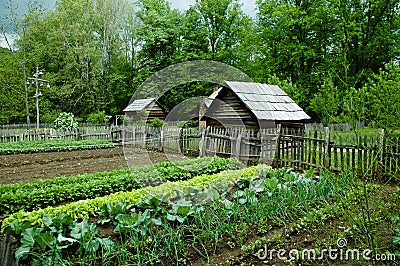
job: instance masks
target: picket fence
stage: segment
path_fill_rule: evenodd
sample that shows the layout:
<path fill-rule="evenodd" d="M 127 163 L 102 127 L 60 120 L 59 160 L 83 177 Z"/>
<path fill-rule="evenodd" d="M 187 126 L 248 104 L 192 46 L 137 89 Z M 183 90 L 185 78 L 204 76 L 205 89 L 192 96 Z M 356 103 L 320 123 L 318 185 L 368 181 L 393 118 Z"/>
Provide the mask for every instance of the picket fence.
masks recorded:
<path fill-rule="evenodd" d="M 87 125 L 83 125 L 77 129 L 61 130 L 56 130 L 51 127 L 42 127 L 38 133 L 35 129 L 27 129 L 22 127 L 16 126 L 0 127 L 0 143 L 5 143 L 23 141 L 49 140 L 53 139 L 72 140 L 107 140 L 111 138 L 111 133 L 113 127 L 107 124 L 103 125 Z"/>
<path fill-rule="evenodd" d="M 306 169 L 323 167 L 332 171 L 337 171 L 348 170 L 363 175 L 375 175 L 379 177 L 386 176 L 400 175 L 400 138 L 396 137 L 386 136 L 384 129 L 380 130 L 379 136 L 348 134 L 344 135 L 338 134 L 332 134 L 328 127 L 323 131 L 307 132 L 302 136 L 278 134 L 278 144 L 275 160 L 275 167 L 288 167 L 296 169 Z"/>
<path fill-rule="evenodd" d="M 131 145 L 144 148 L 156 149 L 161 151 L 172 150 L 179 151 L 185 154 L 208 156 L 236 157 L 245 162 L 254 164 L 259 163 L 266 163 L 278 167 L 289 167 L 295 169 L 324 168 L 335 171 L 349 170 L 361 174 L 387 176 L 400 174 L 400 137 L 385 136 L 385 130 L 380 130 L 379 135 L 360 135 L 336 132 L 332 133 L 330 129 L 326 128 L 322 131 L 297 131 L 286 129 L 263 129 L 258 131 L 235 128 L 208 128 L 200 130 L 196 128 L 168 128 L 130 127 L 122 130 L 124 145 Z"/>
<path fill-rule="evenodd" d="M 189 128 L 167 127 L 158 128 L 143 126 L 133 126 L 129 127 L 122 127 L 112 133 L 112 140 L 122 142 L 123 146 L 129 147 L 129 146 L 142 148 L 153 149 L 161 151 L 180 151 L 185 154 L 189 154 L 198 155 L 199 147 L 199 140 L 200 136 L 198 128 Z"/>
<path fill-rule="evenodd" d="M 303 169 L 323 167 L 332 171 L 350 170 L 361 174 L 365 174 L 382 176 L 399 175 L 400 171 L 400 138 L 387 135 L 383 129 L 378 135 L 358 135 L 354 133 L 333 131 L 328 126 L 322 130 L 310 130 L 310 126 L 303 131 L 292 131 L 278 127 L 277 129 L 247 130 L 240 128 L 182 128 L 171 126 L 165 126 L 161 128 L 154 128 L 146 126 L 133 126 L 115 127 L 107 125 L 81 127 L 76 130 L 65 131 L 55 130 L 51 128 L 41 130 L 40 134 L 20 128 L 0 128 L 0 142 L 43 139 L 73 139 L 77 140 L 96 139 L 109 140 L 136 147 L 154 149 L 161 151 L 178 151 L 184 154 L 207 156 L 235 157 L 250 163 L 266 163 L 278 167 L 288 167 L 296 169 Z"/>

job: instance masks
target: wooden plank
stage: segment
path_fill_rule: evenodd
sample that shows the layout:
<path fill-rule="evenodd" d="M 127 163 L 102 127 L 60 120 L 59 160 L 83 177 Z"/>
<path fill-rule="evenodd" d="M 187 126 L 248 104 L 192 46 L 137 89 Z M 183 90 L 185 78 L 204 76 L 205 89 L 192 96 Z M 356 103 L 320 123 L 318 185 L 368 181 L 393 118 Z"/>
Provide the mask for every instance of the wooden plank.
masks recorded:
<path fill-rule="evenodd" d="M 352 151 L 351 154 L 351 171 L 355 172 L 357 171 L 355 163 L 355 158 L 356 150 L 357 150 L 356 148 L 352 148 L 351 151 Z M 352 140 L 353 145 L 355 142 L 355 137 L 353 134 L 351 138 Z"/>
<path fill-rule="evenodd" d="M 324 159 L 323 163 L 325 168 L 328 169 L 330 169 L 331 161 L 330 163 L 331 158 L 330 149 L 330 132 L 329 127 L 326 127 L 325 130 L 325 137 L 324 150 L 325 148 L 324 155 Z"/>

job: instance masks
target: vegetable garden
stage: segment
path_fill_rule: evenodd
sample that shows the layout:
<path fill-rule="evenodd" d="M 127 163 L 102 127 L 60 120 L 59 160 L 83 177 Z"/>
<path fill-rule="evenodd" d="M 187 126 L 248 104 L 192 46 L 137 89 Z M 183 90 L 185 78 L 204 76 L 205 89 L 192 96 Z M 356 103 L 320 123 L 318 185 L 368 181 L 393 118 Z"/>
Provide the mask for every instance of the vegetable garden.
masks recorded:
<path fill-rule="evenodd" d="M 323 255 L 323 250 L 329 247 L 336 247 L 338 239 L 346 239 L 346 249 L 371 250 L 373 255 L 386 254 L 386 262 L 394 264 L 400 257 L 400 203 L 398 184 L 378 184 L 363 180 L 349 172 L 333 174 L 322 169 L 299 171 L 285 168 L 273 169 L 265 164 L 245 168 L 238 160 L 230 158 L 205 157 L 175 162 L 164 161 L 150 165 L 110 171 L 74 175 L 0 186 L 0 207 L 2 250 L 9 250 L 0 256 L 0 262 L 6 265 L 14 260 L 20 265 L 262 265 L 266 263 L 278 265 L 298 264 L 311 265 L 319 264 L 334 265 L 344 263 Z M 298 250 L 297 257 L 260 256 L 267 246 L 271 249 Z M 351 264 L 379 263 L 362 258 L 352 259 Z M 302 251 L 315 250 L 314 258 L 300 257 Z M 322 261 L 316 261 L 320 256 Z"/>

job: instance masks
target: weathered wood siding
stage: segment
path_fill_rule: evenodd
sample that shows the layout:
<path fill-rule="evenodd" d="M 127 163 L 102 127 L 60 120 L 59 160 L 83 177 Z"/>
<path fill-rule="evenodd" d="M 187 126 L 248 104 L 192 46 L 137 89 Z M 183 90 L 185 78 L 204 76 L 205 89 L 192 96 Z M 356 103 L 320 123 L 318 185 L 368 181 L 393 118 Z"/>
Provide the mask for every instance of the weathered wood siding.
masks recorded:
<path fill-rule="evenodd" d="M 259 127 L 258 122 L 256 118 L 240 99 L 230 90 L 224 89 L 220 94 L 215 104 L 211 106 L 211 108 L 207 110 L 205 119 L 207 122 L 207 126 L 216 127 L 221 127 L 225 126 L 229 127 L 236 126 L 234 127 L 242 126 L 248 129 L 258 129 Z"/>
<path fill-rule="evenodd" d="M 147 113 L 148 114 L 146 123 L 151 123 L 153 119 L 157 118 L 161 120 L 165 120 L 165 114 L 163 109 L 156 103 L 152 103 L 144 109 Z M 129 111 L 125 114 L 130 117 L 131 117 L 134 122 L 140 121 L 143 117 L 141 117 L 141 114 L 136 111 Z"/>
<path fill-rule="evenodd" d="M 149 113 L 149 115 L 147 121 L 147 122 L 151 122 L 153 119 L 157 118 L 161 120 L 165 120 L 165 115 L 164 110 L 156 103 L 151 106 L 150 106 L 146 109 Z"/>

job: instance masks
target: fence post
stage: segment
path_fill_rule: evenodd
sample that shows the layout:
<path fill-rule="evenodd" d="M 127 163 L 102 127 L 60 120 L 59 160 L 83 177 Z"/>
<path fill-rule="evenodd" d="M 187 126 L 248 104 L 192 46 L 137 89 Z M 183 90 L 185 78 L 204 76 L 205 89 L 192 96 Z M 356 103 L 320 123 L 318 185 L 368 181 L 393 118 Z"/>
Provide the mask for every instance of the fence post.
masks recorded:
<path fill-rule="evenodd" d="M 281 130 L 281 124 L 278 124 L 276 130 L 276 137 L 275 154 L 273 160 L 272 166 L 275 168 L 278 168 L 280 165 L 280 148 Z"/>
<path fill-rule="evenodd" d="M 377 160 L 378 178 L 381 179 L 383 175 L 385 164 L 384 154 L 385 146 L 385 131 L 384 129 L 380 129 L 379 133 L 378 146 L 378 156 Z"/>
<path fill-rule="evenodd" d="M 164 141 L 164 130 L 166 130 L 166 127 L 164 126 L 163 125 L 160 129 L 160 134 L 159 145 L 158 150 L 162 152 L 163 151 Z"/>
<path fill-rule="evenodd" d="M 11 235 L 10 230 L 8 230 L 4 239 L 1 243 L 0 246 L 0 265 L 7 265 L 11 266 L 16 265 L 16 262 L 14 260 L 13 256 Z"/>
<path fill-rule="evenodd" d="M 242 139 L 242 132 L 240 131 L 239 130 L 238 134 L 235 147 L 235 156 L 240 160 L 241 145 Z"/>
<path fill-rule="evenodd" d="M 324 166 L 326 169 L 330 169 L 330 149 L 331 151 L 330 142 L 330 131 L 329 127 L 325 127 L 325 149 L 324 162 Z"/>
<path fill-rule="evenodd" d="M 201 137 L 199 145 L 199 155 L 200 157 L 204 157 L 205 155 L 205 128 L 201 128 Z"/>

